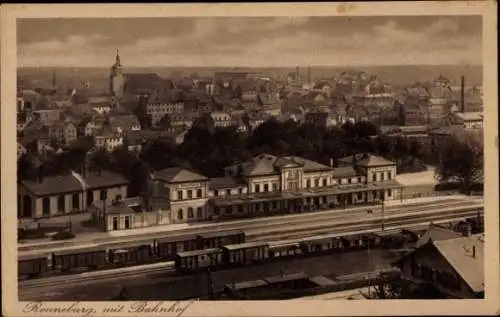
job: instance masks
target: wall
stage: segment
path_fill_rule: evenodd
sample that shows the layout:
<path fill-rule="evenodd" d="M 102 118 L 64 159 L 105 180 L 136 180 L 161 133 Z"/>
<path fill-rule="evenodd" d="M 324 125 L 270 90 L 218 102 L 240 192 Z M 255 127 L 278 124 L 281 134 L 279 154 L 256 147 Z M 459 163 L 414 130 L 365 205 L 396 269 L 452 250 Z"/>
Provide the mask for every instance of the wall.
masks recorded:
<path fill-rule="evenodd" d="M 374 177 L 375 174 L 376 178 L 375 182 L 379 182 L 389 180 L 388 174 L 391 173 L 391 178 L 389 179 L 395 179 L 396 175 L 396 167 L 397 166 L 393 165 L 392 166 L 378 167 L 368 167 L 367 170 L 367 178 L 368 176 L 367 182 L 370 183 L 374 182 L 373 175 Z"/>

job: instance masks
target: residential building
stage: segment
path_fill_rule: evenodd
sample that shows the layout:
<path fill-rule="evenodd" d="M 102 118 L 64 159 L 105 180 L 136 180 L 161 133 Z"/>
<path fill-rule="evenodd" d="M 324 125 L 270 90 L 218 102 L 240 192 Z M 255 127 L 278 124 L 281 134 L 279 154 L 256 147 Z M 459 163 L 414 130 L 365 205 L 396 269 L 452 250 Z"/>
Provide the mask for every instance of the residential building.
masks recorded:
<path fill-rule="evenodd" d="M 179 95 L 172 91 L 154 91 L 150 96 L 147 102 L 146 107 L 146 113 L 151 116 L 151 120 L 153 125 L 159 121 L 167 114 L 180 114 L 184 112 L 184 102 L 179 101 L 180 97 Z"/>
<path fill-rule="evenodd" d="M 78 138 L 78 131 L 76 125 L 71 122 L 64 121 L 60 121 L 48 126 L 49 136 L 50 139 L 55 141 L 61 144 L 69 145 Z"/>
<path fill-rule="evenodd" d="M 462 125 L 464 128 L 471 129 L 479 129 L 483 127 L 483 112 L 457 112 L 452 114 L 450 114 L 452 115 L 454 124 Z"/>
<path fill-rule="evenodd" d="M 109 126 L 113 132 L 122 135 L 127 133 L 131 131 L 139 131 L 141 128 L 139 121 L 135 115 L 130 114 L 128 115 L 113 116 L 109 118 Z"/>
<path fill-rule="evenodd" d="M 229 113 L 222 111 L 215 111 L 210 114 L 210 115 L 214 122 L 215 127 L 228 127 L 232 125 L 232 121 L 231 116 Z"/>
<path fill-rule="evenodd" d="M 114 132 L 108 127 L 104 127 L 100 129 L 95 129 L 92 134 L 94 139 L 94 143 L 97 148 L 103 148 L 109 152 L 111 152 L 124 145 L 124 136 L 119 133 Z"/>
<path fill-rule="evenodd" d="M 471 299 L 484 298 L 484 235 L 478 234 L 454 238 L 438 240 L 429 239 L 427 243 L 421 245 L 412 252 L 404 256 L 397 264 L 401 271 L 403 279 L 407 281 L 411 288 L 426 286 L 430 287 L 439 293 L 444 299 Z"/>
<path fill-rule="evenodd" d="M 40 122 L 45 125 L 50 126 L 61 120 L 61 113 L 59 109 L 38 109 L 40 110 L 36 110 L 33 112 L 36 117 L 38 117 Z"/>

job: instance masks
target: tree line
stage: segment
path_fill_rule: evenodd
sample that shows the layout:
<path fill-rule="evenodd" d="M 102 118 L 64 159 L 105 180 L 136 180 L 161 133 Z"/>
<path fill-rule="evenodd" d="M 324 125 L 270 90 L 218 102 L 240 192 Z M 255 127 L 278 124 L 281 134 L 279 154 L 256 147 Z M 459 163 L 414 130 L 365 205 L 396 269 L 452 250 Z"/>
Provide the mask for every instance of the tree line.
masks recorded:
<path fill-rule="evenodd" d="M 28 154 L 20 158 L 18 166 L 18 179 L 35 178 L 40 165 L 46 175 L 54 175 L 64 173 L 69 170 L 80 170 L 84 167 L 91 170 L 106 169 L 122 174 L 131 181 L 130 194 L 134 196 L 143 190 L 146 173 L 171 167 L 178 166 L 196 171 L 208 177 L 223 177 L 223 168 L 229 165 L 250 160 L 254 156 L 262 153 L 299 156 L 328 165 L 333 158 L 334 165 L 337 159 L 357 153 L 372 153 L 396 162 L 398 173 L 424 171 L 427 164 L 436 164 L 439 179 L 445 181 L 456 179 L 468 186 L 477 180 L 477 176 L 482 167 L 482 146 L 470 138 L 452 138 L 441 148 L 438 156 L 430 154 L 428 147 L 411 138 L 391 137 L 381 134 L 377 126 L 369 122 L 347 123 L 341 126 L 327 127 L 310 123 L 299 124 L 291 120 L 284 122 L 271 119 L 262 124 L 252 132 L 247 134 L 238 132 L 236 127 L 218 128 L 199 122 L 192 127 L 185 136 L 183 143 L 177 145 L 173 139 L 158 139 L 147 141 L 139 152 L 130 152 L 124 148 L 120 148 L 111 153 L 101 150 L 92 150 L 92 142 L 79 142 L 65 152 L 42 158 Z"/>

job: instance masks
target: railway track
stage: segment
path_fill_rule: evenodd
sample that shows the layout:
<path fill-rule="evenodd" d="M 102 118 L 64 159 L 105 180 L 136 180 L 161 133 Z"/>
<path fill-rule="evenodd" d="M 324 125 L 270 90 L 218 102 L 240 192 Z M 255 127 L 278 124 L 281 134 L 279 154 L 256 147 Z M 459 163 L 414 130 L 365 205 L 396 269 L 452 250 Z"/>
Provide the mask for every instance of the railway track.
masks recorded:
<path fill-rule="evenodd" d="M 269 230 L 261 229 L 246 232 L 246 239 L 250 241 L 258 241 L 265 240 L 269 241 L 269 237 L 286 235 L 292 232 L 294 235 L 313 234 L 321 234 L 322 230 L 331 232 L 332 228 L 339 228 L 348 227 L 355 228 L 361 226 L 381 226 L 382 220 L 380 216 L 371 216 L 364 219 L 346 222 L 328 221 L 312 226 L 294 225 L 296 226 L 288 226 L 282 229 L 278 229 L 274 228 Z M 402 221 L 416 219 L 425 220 L 421 217 L 433 217 L 432 220 L 439 220 L 454 216 L 465 217 L 463 216 L 471 217 L 475 216 L 480 209 L 477 207 L 463 207 L 459 208 L 447 208 L 440 212 L 432 211 L 423 211 L 417 214 L 409 214 L 405 215 L 397 214 L 388 215 L 384 216 L 384 223 L 389 224 L 393 221 Z"/>
<path fill-rule="evenodd" d="M 259 218 L 242 221 L 235 221 L 219 224 L 212 224 L 209 226 L 201 226 L 190 229 L 186 229 L 150 234 L 146 237 L 139 238 L 139 236 L 109 240 L 97 240 L 84 244 L 77 245 L 73 242 L 69 244 L 55 246 L 51 245 L 47 248 L 32 246 L 25 248 L 18 249 L 19 254 L 29 253 L 32 254 L 48 254 L 57 251 L 68 250 L 72 249 L 76 251 L 80 249 L 125 243 L 136 242 L 139 244 L 144 243 L 148 243 L 156 239 L 167 236 L 172 237 L 181 237 L 185 235 L 193 235 L 203 233 L 219 232 L 225 230 L 243 230 L 247 232 L 262 230 L 272 230 L 278 226 L 282 227 L 284 222 L 288 228 L 294 225 L 312 225 L 319 222 L 348 221 L 362 217 L 366 219 L 367 215 L 366 210 L 373 209 L 373 217 L 381 213 L 381 206 L 363 206 L 345 210 L 333 210 L 300 214 L 289 215 L 273 219 L 274 217 Z M 447 207 L 458 207 L 464 205 L 464 201 L 457 199 L 449 199 L 449 200 L 411 204 L 403 206 L 390 206 L 385 208 L 385 214 L 407 214 L 424 210 Z"/>
<path fill-rule="evenodd" d="M 135 278 L 146 275 L 157 273 L 165 273 L 174 271 L 174 263 L 170 261 L 153 264 L 136 266 L 117 269 L 111 269 L 100 271 L 88 272 L 70 275 L 56 276 L 30 280 L 20 281 L 19 286 L 23 289 L 32 289 L 65 286 L 72 283 L 79 284 L 100 280 L 104 280 L 119 276 L 121 278 Z M 339 227 L 333 230 L 331 228 L 327 231 L 310 231 L 306 231 L 286 236 L 279 234 L 274 236 L 270 235 L 265 238 L 259 239 L 255 239 L 252 241 L 274 241 L 269 239 L 276 238 L 275 242 L 270 242 L 270 246 L 277 245 L 284 245 L 297 243 L 299 239 L 306 237 L 313 237 L 324 234 L 332 234 L 355 233 L 380 232 L 380 223 L 369 223 L 363 225 L 360 229 L 360 224 L 353 225 L 349 224 Z M 453 214 L 439 215 L 428 215 L 424 218 L 400 220 L 391 220 L 386 223 L 386 230 L 407 229 L 416 226 L 421 226 L 425 223 L 436 222 L 454 222 L 478 214 L 476 209 Z"/>

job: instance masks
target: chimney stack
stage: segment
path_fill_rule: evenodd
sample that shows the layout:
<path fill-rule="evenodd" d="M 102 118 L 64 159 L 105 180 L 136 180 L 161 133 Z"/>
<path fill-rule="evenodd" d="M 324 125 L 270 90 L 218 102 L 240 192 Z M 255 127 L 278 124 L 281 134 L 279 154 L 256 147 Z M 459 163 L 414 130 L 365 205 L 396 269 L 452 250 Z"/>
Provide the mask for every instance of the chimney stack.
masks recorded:
<path fill-rule="evenodd" d="M 299 66 L 297 66 L 296 69 L 296 80 L 299 80 L 300 73 L 299 72 Z"/>
<path fill-rule="evenodd" d="M 461 76 L 461 80 L 460 103 L 460 110 L 463 114 L 465 111 L 465 77 L 463 76 Z"/>

